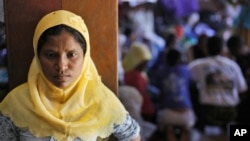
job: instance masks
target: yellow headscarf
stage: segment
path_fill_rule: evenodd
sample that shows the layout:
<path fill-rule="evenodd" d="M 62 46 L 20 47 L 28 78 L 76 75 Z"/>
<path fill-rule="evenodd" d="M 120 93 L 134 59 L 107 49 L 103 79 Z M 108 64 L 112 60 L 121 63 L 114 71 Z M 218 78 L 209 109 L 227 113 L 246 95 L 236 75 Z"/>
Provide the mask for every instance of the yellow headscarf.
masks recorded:
<path fill-rule="evenodd" d="M 127 53 L 124 57 L 122 61 L 122 64 L 125 72 L 131 71 L 132 70 L 138 65 L 144 61 L 148 61 L 152 59 L 152 56 L 149 50 L 147 45 L 143 43 L 139 42 L 136 42 L 132 44 Z"/>
<path fill-rule="evenodd" d="M 34 34 L 33 43 L 35 55 L 31 64 L 28 75 L 28 82 L 21 85 L 16 88 L 9 93 L 0 105 L 0 110 L 4 115 L 9 116 L 18 127 L 28 129 L 31 133 L 37 137 L 41 137 L 52 136 L 59 141 L 71 141 L 77 137 L 85 141 L 95 141 L 98 137 L 105 138 L 109 136 L 112 132 L 114 123 L 118 124 L 123 122 L 127 113 L 123 106 L 114 94 L 103 84 L 90 55 L 90 46 L 88 30 L 84 22 L 80 16 L 65 10 L 57 10 L 59 11 L 52 12 L 43 17 L 38 24 Z M 60 24 L 64 24 L 80 32 L 87 42 L 87 48 L 81 75 L 79 77 L 73 84 L 64 89 L 57 88 L 45 78 L 41 70 L 37 54 L 37 46 L 38 40 L 44 31 L 49 28 Z"/>

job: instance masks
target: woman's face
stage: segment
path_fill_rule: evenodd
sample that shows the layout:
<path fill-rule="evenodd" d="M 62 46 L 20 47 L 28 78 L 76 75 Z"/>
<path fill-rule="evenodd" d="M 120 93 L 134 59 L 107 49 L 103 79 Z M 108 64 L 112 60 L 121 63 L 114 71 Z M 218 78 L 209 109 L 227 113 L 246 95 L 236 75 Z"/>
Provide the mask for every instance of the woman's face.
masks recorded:
<path fill-rule="evenodd" d="M 60 88 L 64 88 L 66 87 L 76 80 L 79 76 L 81 72 L 83 64 L 84 58 L 83 50 L 82 49 L 80 45 L 74 38 L 71 34 L 65 31 L 64 30 L 61 34 L 54 36 L 48 36 L 48 38 L 44 45 L 43 45 L 39 54 L 39 59 L 41 66 L 43 72 L 46 78 L 50 81 L 56 86 Z"/>

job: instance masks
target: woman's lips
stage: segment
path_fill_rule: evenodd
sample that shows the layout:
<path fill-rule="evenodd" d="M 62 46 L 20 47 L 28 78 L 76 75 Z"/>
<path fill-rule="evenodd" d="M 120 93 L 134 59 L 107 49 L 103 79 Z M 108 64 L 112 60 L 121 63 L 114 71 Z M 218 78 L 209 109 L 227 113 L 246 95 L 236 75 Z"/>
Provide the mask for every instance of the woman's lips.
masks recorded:
<path fill-rule="evenodd" d="M 57 81 L 65 81 L 71 76 L 69 75 L 58 75 L 54 77 Z"/>

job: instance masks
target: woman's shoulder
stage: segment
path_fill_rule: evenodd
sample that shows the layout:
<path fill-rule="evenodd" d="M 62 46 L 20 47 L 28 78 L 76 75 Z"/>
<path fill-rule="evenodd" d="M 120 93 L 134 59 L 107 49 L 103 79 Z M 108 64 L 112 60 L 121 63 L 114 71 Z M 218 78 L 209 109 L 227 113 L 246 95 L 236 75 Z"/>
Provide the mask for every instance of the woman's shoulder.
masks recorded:
<path fill-rule="evenodd" d="M 14 95 L 20 93 L 24 94 L 29 92 L 28 84 L 26 83 L 22 83 L 24 84 L 21 84 L 12 89 L 11 90 L 7 95 L 7 96 L 12 95 Z"/>
<path fill-rule="evenodd" d="M 11 140 L 12 141 L 18 140 L 18 129 L 14 124 L 9 117 L 5 116 L 0 113 L 0 140 L 9 141 Z"/>
<path fill-rule="evenodd" d="M 126 116 L 126 120 L 121 124 L 115 124 L 114 126 L 114 130 L 113 132 L 114 136 L 120 140 L 129 140 L 134 138 L 139 135 L 140 131 L 141 130 L 139 125 L 137 121 L 128 114 Z"/>
<path fill-rule="evenodd" d="M 0 105 L 0 110 L 6 110 L 6 106 L 7 108 L 9 107 L 13 107 L 11 108 L 15 107 L 13 103 L 19 102 L 17 103 L 22 103 L 21 105 L 25 104 L 27 103 L 27 99 L 30 97 L 29 93 L 29 89 L 27 84 L 25 83 L 23 84 L 22 84 L 18 86 L 17 87 L 12 89 L 1 102 Z M 13 102 L 10 102 L 11 101 Z"/>
<path fill-rule="evenodd" d="M 28 90 L 28 84 L 26 83 L 22 83 L 24 84 L 21 84 L 13 88 L 10 92 L 11 92 L 15 91 L 13 92 L 22 91 Z"/>

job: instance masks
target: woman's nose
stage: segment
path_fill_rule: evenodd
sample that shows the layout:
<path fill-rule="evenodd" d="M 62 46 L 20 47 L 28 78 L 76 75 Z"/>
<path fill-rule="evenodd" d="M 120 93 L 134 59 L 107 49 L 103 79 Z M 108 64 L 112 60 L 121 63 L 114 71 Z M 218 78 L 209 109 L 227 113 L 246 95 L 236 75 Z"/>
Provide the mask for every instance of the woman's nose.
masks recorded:
<path fill-rule="evenodd" d="M 61 72 L 65 71 L 68 67 L 67 58 L 65 57 L 60 57 L 58 60 L 56 67 L 56 69 L 60 72 Z"/>

